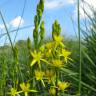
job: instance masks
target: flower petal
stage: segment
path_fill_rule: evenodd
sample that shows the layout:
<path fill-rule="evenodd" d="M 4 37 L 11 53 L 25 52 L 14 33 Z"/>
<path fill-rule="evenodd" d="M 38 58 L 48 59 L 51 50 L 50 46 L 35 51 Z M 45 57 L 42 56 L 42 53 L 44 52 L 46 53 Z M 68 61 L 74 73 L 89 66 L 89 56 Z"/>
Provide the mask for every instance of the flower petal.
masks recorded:
<path fill-rule="evenodd" d="M 29 65 L 33 66 L 37 61 L 36 60 L 32 60 L 31 64 Z"/>

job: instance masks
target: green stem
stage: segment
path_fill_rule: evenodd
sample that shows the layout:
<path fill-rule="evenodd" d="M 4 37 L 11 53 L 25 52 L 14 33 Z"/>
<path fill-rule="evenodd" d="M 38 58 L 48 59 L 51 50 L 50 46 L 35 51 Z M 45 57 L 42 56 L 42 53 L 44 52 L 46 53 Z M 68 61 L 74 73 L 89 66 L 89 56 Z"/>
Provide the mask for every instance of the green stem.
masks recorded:
<path fill-rule="evenodd" d="M 78 0 L 77 8 L 78 18 L 78 29 L 79 41 L 79 64 L 80 62 L 79 71 L 79 95 L 81 95 L 81 77 L 82 71 L 81 67 L 82 69 L 81 58 L 81 40 L 80 27 L 80 0 Z"/>
<path fill-rule="evenodd" d="M 11 38 L 8 30 L 4 19 L 1 11 L 0 10 L 0 15 L 4 24 L 4 26 L 6 30 L 10 43 L 13 51 L 14 53 L 14 49 Z"/>
<path fill-rule="evenodd" d="M 57 88 L 58 81 L 58 71 L 56 67 L 55 71 L 56 69 L 56 85 Z M 56 87 L 56 92 L 56 96 L 58 96 L 58 90 Z"/>
<path fill-rule="evenodd" d="M 25 96 L 28 96 L 28 94 L 29 93 L 25 92 Z"/>

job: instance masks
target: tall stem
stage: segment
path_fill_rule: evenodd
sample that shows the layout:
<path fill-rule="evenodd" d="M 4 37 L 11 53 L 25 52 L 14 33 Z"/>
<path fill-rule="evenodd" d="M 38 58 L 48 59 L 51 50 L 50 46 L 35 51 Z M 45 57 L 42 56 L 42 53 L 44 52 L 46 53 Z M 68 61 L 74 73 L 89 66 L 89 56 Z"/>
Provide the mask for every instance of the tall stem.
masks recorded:
<path fill-rule="evenodd" d="M 79 68 L 79 93 L 81 96 L 81 76 L 82 72 L 81 67 L 82 69 L 81 60 L 81 40 L 80 27 L 80 0 L 78 0 L 77 4 L 77 8 L 78 18 L 78 29 L 79 41 L 79 61 L 80 65 Z"/>
<path fill-rule="evenodd" d="M 58 81 L 58 72 L 57 68 L 55 69 L 56 73 L 56 85 L 57 88 Z M 56 96 L 58 96 L 58 90 L 56 87 L 56 92 Z"/>
<path fill-rule="evenodd" d="M 4 28 L 5 27 L 9 40 L 14 54 L 14 49 L 11 38 L 8 30 L 4 19 L 1 11 L 0 10 L 0 15 L 4 24 Z"/>

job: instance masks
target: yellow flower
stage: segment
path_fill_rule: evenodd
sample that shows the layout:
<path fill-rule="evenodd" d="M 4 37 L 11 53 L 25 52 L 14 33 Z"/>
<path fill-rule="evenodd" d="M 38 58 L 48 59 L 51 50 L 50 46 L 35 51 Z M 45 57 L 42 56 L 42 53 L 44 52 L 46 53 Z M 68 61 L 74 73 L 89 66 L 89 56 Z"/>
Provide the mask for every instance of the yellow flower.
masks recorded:
<path fill-rule="evenodd" d="M 46 63 L 48 63 L 45 59 L 41 58 L 43 57 L 43 54 L 39 51 L 38 53 L 36 50 L 33 52 L 31 52 L 31 57 L 32 55 L 33 59 L 31 63 L 31 67 L 32 66 L 35 64 L 36 64 L 37 61 L 39 68 L 41 68 L 40 61 L 42 61 Z"/>
<path fill-rule="evenodd" d="M 20 93 L 21 93 L 21 91 L 17 91 L 17 89 L 13 88 L 11 88 L 10 92 L 6 93 L 9 94 L 12 96 L 15 96 Z"/>
<path fill-rule="evenodd" d="M 21 83 L 20 86 L 25 95 L 26 96 L 28 96 L 28 93 L 31 92 L 38 92 L 35 90 L 30 90 L 30 84 L 28 83 Z"/>
<path fill-rule="evenodd" d="M 51 70 L 46 70 L 45 75 L 46 79 L 48 79 L 48 83 L 50 84 L 51 83 L 55 83 L 54 79 L 55 75 L 53 71 Z"/>
<path fill-rule="evenodd" d="M 56 89 L 55 88 L 51 88 L 50 87 L 49 92 L 51 95 L 55 95 L 56 93 Z"/>
<path fill-rule="evenodd" d="M 44 76 L 44 72 L 35 70 L 35 74 L 36 80 L 42 80 L 43 76 Z"/>
<path fill-rule="evenodd" d="M 63 42 L 62 44 L 63 38 L 63 37 L 55 35 L 54 38 L 56 45 L 55 46 L 61 45 L 63 48 L 64 46 Z"/>
<path fill-rule="evenodd" d="M 54 76 L 54 72 L 51 70 L 46 70 L 45 75 L 46 77 L 50 78 Z"/>
<path fill-rule="evenodd" d="M 20 86 L 23 92 L 28 92 L 30 88 L 30 84 L 28 83 L 24 84 L 26 83 L 22 83 L 21 85 L 20 83 Z"/>
<path fill-rule="evenodd" d="M 58 68 L 62 67 L 63 66 L 63 62 L 61 60 L 55 59 L 57 60 L 52 60 L 52 66 L 54 66 Z"/>
<path fill-rule="evenodd" d="M 54 40 L 59 43 L 63 41 L 63 38 L 59 36 L 55 35 L 54 36 Z"/>
<path fill-rule="evenodd" d="M 35 71 L 35 76 L 36 80 L 41 80 L 42 83 L 45 88 L 45 86 L 43 79 L 44 73 L 44 72 L 36 70 Z"/>
<path fill-rule="evenodd" d="M 42 56 L 41 52 L 37 52 L 36 49 L 33 53 L 32 51 L 31 54 L 33 58 L 32 63 L 31 61 L 31 66 L 33 66 L 37 61 L 39 65 L 40 63 L 40 59 L 41 61 Z"/>
<path fill-rule="evenodd" d="M 63 91 L 69 87 L 70 85 L 71 84 L 67 82 L 63 82 L 59 81 L 58 84 L 58 89 Z"/>
<path fill-rule="evenodd" d="M 18 94 L 16 89 L 15 88 L 11 88 L 11 93 L 10 91 L 11 96 L 16 96 L 16 94 Z"/>
<path fill-rule="evenodd" d="M 48 57 L 52 56 L 52 50 L 50 48 L 48 51 L 47 49 L 45 56 Z"/>
<path fill-rule="evenodd" d="M 61 57 L 62 56 L 63 56 L 66 63 L 67 63 L 68 59 L 71 59 L 69 57 L 71 54 L 72 53 L 64 49 L 62 49 Z"/>
<path fill-rule="evenodd" d="M 47 49 L 51 49 L 54 48 L 54 42 L 50 42 L 45 45 L 45 46 Z"/>
<path fill-rule="evenodd" d="M 54 48 L 54 42 L 50 42 L 46 44 L 45 43 L 46 52 L 45 56 L 48 57 L 50 57 L 52 54 L 52 52 Z"/>

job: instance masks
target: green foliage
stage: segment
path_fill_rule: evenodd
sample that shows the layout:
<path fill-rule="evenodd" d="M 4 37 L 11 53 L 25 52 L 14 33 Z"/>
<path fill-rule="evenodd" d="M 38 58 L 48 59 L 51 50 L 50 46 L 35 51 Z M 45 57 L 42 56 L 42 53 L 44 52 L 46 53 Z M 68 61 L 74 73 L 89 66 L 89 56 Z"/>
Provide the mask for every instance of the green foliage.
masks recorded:
<path fill-rule="evenodd" d="M 96 22 L 96 16 L 94 13 L 94 18 L 92 17 L 93 18 L 89 17 L 91 18 L 90 23 L 91 21 L 91 26 L 92 26 L 89 30 L 89 34 L 87 31 L 83 31 L 86 33 L 83 33 L 85 37 L 83 45 L 85 49 L 84 51 L 83 49 L 83 56 L 82 59 L 83 57 L 82 61 L 83 67 L 82 66 L 83 71 L 82 76 L 82 81 L 91 86 L 96 90 L 96 82 L 95 84 L 96 78 L 96 70 L 95 72 L 96 68 L 96 26 L 95 28 Z M 90 96 L 95 96 L 96 95 L 96 91 L 94 92 L 93 90 L 89 90 L 85 88 L 85 94 L 89 95 L 88 96 L 92 95 Z M 85 27 L 87 28 L 88 31 L 89 26 Z"/>

